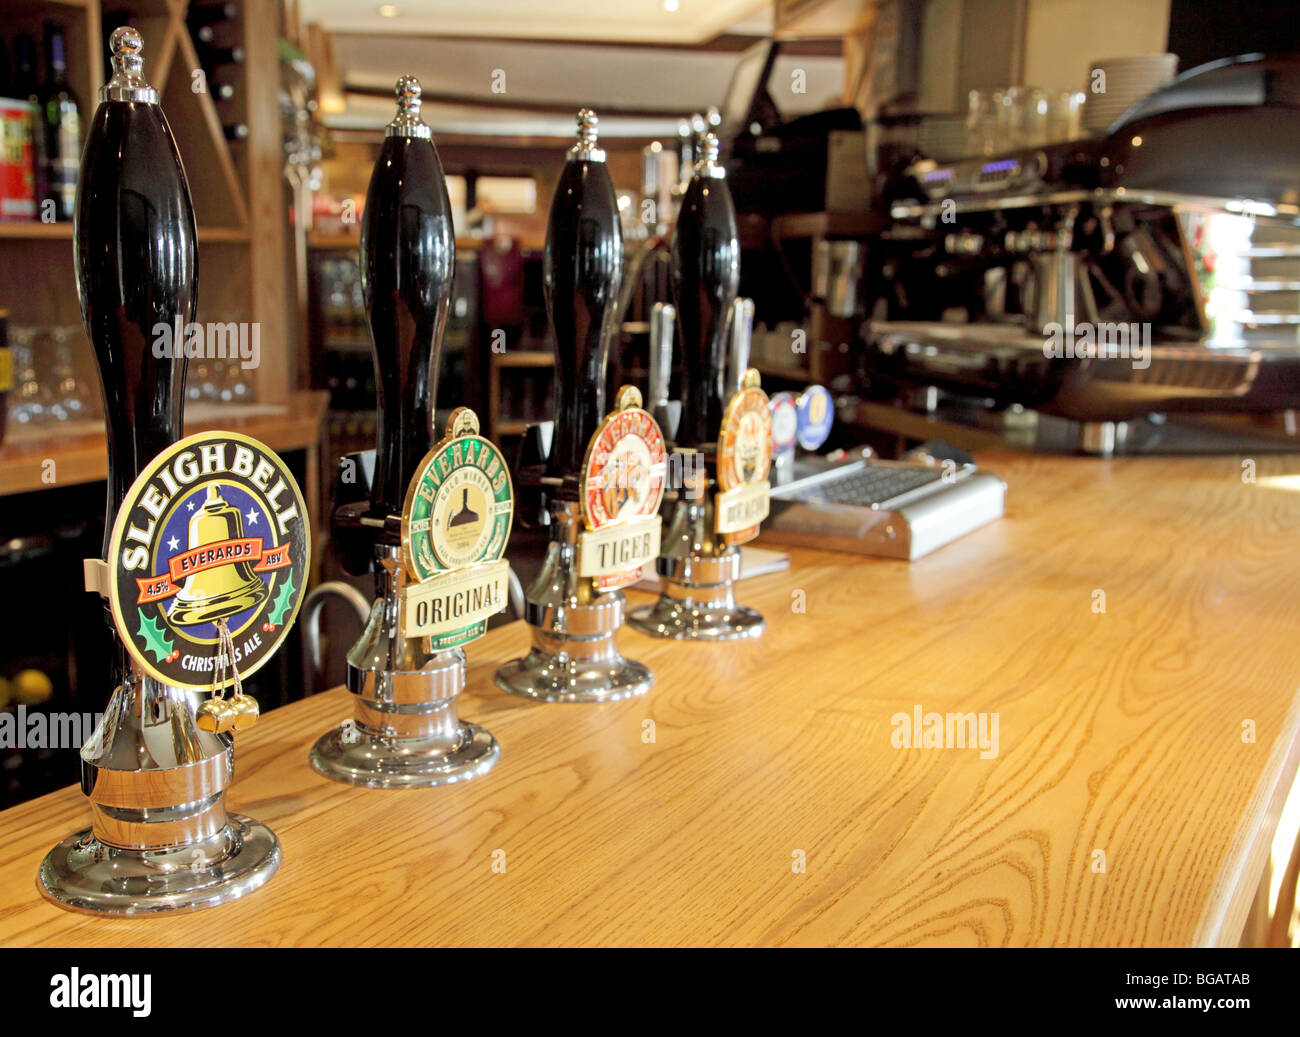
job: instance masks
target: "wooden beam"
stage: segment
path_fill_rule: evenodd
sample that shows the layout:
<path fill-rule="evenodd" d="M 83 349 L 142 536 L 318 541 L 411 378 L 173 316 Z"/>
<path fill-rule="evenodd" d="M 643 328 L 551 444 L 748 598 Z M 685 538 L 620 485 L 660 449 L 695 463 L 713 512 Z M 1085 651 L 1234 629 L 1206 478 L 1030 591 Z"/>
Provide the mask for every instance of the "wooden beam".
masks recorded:
<path fill-rule="evenodd" d="M 346 110 L 346 103 L 337 70 L 334 38 L 317 23 L 310 23 L 306 29 L 306 52 L 316 74 L 317 98 L 322 114 L 337 114 Z"/>
<path fill-rule="evenodd" d="M 859 32 L 868 27 L 874 18 L 878 0 L 776 0 L 774 15 L 774 34 L 777 39 L 793 42 L 802 39 L 823 40 L 829 38 L 839 39 Z"/>
<path fill-rule="evenodd" d="M 573 115 L 581 105 L 577 102 L 561 101 L 531 100 L 491 95 L 456 94 L 425 89 L 422 94 L 424 104 L 441 104 L 459 107 L 474 107 L 498 110 Z M 667 118 L 678 119 L 683 117 L 683 109 L 679 107 L 649 108 L 621 106 L 602 103 L 599 110 L 600 115 L 647 118 Z M 393 86 L 372 86 L 348 83 L 344 85 L 344 94 L 361 97 L 393 99 Z"/>
<path fill-rule="evenodd" d="M 283 4 L 284 14 L 284 35 L 287 40 L 303 50 L 304 36 L 300 0 L 284 0 Z"/>
<path fill-rule="evenodd" d="M 485 151 L 499 150 L 503 152 L 518 153 L 520 149 L 534 148 L 543 151 L 557 147 L 567 148 L 573 144 L 573 135 L 511 135 L 507 137 L 491 134 L 445 132 L 435 134 L 435 142 L 440 148 L 447 145 L 462 146 Z M 384 138 L 384 128 L 376 125 L 373 129 L 343 128 L 331 130 L 330 134 L 334 143 L 351 144 L 379 144 Z M 654 136 L 643 137 L 609 137 L 601 139 L 601 148 L 606 151 L 639 151 L 647 142 L 661 138 Z M 0 225 L 0 237 L 12 231 L 16 224 Z"/>
<path fill-rule="evenodd" d="M 261 324 L 262 362 L 255 373 L 258 402 L 280 403 L 286 401 L 296 381 L 297 343 L 289 316 L 286 239 L 287 205 L 283 171 L 282 128 L 278 97 L 280 74 L 278 51 L 279 27 L 278 5 L 270 3 L 242 3 L 246 67 L 248 136 L 246 146 L 251 239 L 249 244 L 252 292 L 252 319 Z"/>
<path fill-rule="evenodd" d="M 584 47 L 606 49 L 628 49 L 737 54 L 768 37 L 736 34 L 725 34 L 697 43 L 686 43 L 611 39 L 605 40 L 550 38 L 533 38 L 458 34 L 395 33 L 385 28 L 370 32 L 354 30 L 330 33 L 335 39 L 358 38 L 372 39 L 382 37 L 405 41 L 416 39 L 427 42 L 484 43 L 499 45 L 549 47 Z M 781 54 L 789 56 L 812 57 L 818 56 L 835 57 L 840 56 L 840 36 L 783 41 Z"/>
<path fill-rule="evenodd" d="M 846 35 L 843 40 L 844 72 L 844 103 L 856 107 L 865 114 L 868 77 L 871 72 L 871 61 L 875 22 L 873 9 L 871 18 L 865 26 Z"/>

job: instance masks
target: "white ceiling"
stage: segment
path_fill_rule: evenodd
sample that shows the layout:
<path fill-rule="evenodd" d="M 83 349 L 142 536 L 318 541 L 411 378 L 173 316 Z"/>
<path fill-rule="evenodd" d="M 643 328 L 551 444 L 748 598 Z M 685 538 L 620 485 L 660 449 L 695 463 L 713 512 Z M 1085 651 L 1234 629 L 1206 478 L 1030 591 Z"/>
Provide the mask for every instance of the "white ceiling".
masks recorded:
<path fill-rule="evenodd" d="M 601 116 L 600 133 L 606 137 L 666 138 L 675 135 L 678 119 L 713 105 L 722 107 L 738 53 L 690 49 L 725 34 L 763 38 L 771 34 L 773 0 L 677 0 L 677 11 L 665 10 L 665 0 L 394 0 L 395 18 L 380 15 L 380 3 L 363 0 L 299 0 L 302 23 L 318 23 L 333 36 L 338 79 L 343 86 L 390 90 L 398 75 L 415 74 L 427 96 L 423 115 L 436 132 L 523 136 L 571 136 L 574 116 L 561 110 L 592 106 Z M 780 58 L 772 82 L 789 83 L 795 66 L 806 73 L 807 93 L 776 99 L 787 115 L 825 108 L 843 88 L 843 62 L 839 57 Z M 346 111 L 325 116 L 326 124 L 339 129 L 379 129 L 391 119 L 394 104 L 388 96 L 370 97 L 355 93 L 346 94 Z M 510 98 L 556 106 L 561 112 L 509 107 Z M 438 95 L 458 102 L 439 104 Z"/>
<path fill-rule="evenodd" d="M 573 114 L 507 108 L 512 97 L 573 110 L 589 105 L 601 116 L 600 133 L 608 137 L 663 137 L 675 134 L 678 119 L 713 105 L 722 107 L 738 54 L 727 52 L 533 43 L 521 41 L 449 41 L 344 35 L 335 44 L 340 77 L 347 85 L 382 89 L 386 97 L 347 96 L 347 112 L 326 118 L 335 128 L 378 128 L 390 121 L 394 108 L 390 92 L 398 75 L 413 74 L 419 78 L 426 97 L 423 116 L 437 132 L 551 136 L 571 136 L 574 126 Z M 806 72 L 807 93 L 776 98 L 786 116 L 824 108 L 842 89 L 843 67 L 840 57 L 779 57 L 771 82 L 791 84 L 795 66 Z M 438 95 L 494 101 L 493 107 L 438 104 Z M 615 109 L 663 114 L 617 115 Z M 495 80 L 505 92 L 492 89 L 496 72 L 504 74 Z"/>
<path fill-rule="evenodd" d="M 302 22 L 316 22 L 335 33 L 385 32 L 399 34 L 481 36 L 508 38 L 606 40 L 686 44 L 699 43 L 729 30 L 760 34 L 770 31 L 772 0 L 677 0 L 677 11 L 666 11 L 665 0 L 394 0 L 395 18 L 379 14 L 382 4 L 368 0 L 300 0 Z"/>

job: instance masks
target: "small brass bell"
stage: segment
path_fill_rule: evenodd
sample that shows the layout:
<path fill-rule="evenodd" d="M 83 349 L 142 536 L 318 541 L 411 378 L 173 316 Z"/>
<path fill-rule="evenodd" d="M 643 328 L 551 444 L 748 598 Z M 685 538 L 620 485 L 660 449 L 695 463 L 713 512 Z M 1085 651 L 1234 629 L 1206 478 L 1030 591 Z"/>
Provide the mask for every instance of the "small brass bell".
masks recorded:
<path fill-rule="evenodd" d="M 215 733 L 219 733 L 231 730 L 237 723 L 236 711 L 231 702 L 222 697 L 214 696 L 202 703 L 196 712 L 196 723 L 201 730 Z"/>
<path fill-rule="evenodd" d="M 228 701 L 232 716 L 233 725 L 235 729 L 242 730 L 252 727 L 257 721 L 260 715 L 260 708 L 255 698 L 241 691 L 236 692 Z"/>
<path fill-rule="evenodd" d="M 233 639 L 224 619 L 217 619 L 217 653 L 214 661 L 212 695 L 196 709 L 196 722 L 201 730 L 216 733 L 228 732 L 234 729 L 247 729 L 255 724 L 260 714 L 260 708 L 253 697 L 244 693 L 236 665 Z M 233 695 L 227 698 L 223 687 L 227 679 L 233 680 Z"/>

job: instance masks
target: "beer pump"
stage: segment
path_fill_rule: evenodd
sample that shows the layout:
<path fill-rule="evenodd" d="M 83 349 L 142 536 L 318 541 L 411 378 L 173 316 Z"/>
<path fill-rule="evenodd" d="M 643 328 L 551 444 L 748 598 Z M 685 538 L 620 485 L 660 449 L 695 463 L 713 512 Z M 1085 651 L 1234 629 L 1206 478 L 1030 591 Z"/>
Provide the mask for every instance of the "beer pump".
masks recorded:
<path fill-rule="evenodd" d="M 648 363 L 648 383 L 650 410 L 668 440 L 673 438 L 680 413 L 680 401 L 669 400 L 669 390 L 672 368 L 672 337 L 676 316 L 675 307 L 668 303 L 656 302 L 652 308 L 650 323 Z"/>
<path fill-rule="evenodd" d="M 420 119 L 420 84 L 407 75 L 396 82 L 397 107 L 370 179 L 361 234 L 362 285 L 375 362 L 378 418 L 376 455 L 368 499 L 343 504 L 332 516 L 336 542 L 363 545 L 375 573 L 376 597 L 361 636 L 347 656 L 347 686 L 354 696 L 354 718 L 322 736 L 310 752 L 311 765 L 322 775 L 345 783 L 378 788 L 436 786 L 470 779 L 491 769 L 499 758 L 498 743 L 485 728 L 458 719 L 456 703 L 466 678 L 465 645 L 485 632 L 487 618 L 506 607 L 509 568 L 503 557 L 513 514 L 513 488 L 505 461 L 492 443 L 478 435 L 478 418 L 466 407 L 453 411 L 444 436 L 432 446 L 439 359 L 453 288 L 455 246 L 451 207 L 430 127 Z"/>
<path fill-rule="evenodd" d="M 655 604 L 633 610 L 627 622 L 645 634 L 682 640 L 726 640 L 759 636 L 765 627 L 761 614 L 735 602 L 734 586 L 740 575 L 740 544 L 754 538 L 768 510 L 771 418 L 757 371 L 747 368 L 753 315 L 752 302 L 737 298 L 740 256 L 735 211 L 718 157 L 718 141 L 707 132 L 679 213 L 672 250 L 672 275 L 683 360 L 681 413 L 673 437 L 674 452 L 683 473 L 696 473 L 680 489 L 655 567 L 661 579 L 661 596 Z"/>
<path fill-rule="evenodd" d="M 194 336 L 197 281 L 195 222 L 186 178 L 168 123 L 142 71 L 142 38 L 134 28 L 120 27 L 111 35 L 112 78 L 102 89 L 83 153 L 75 213 L 75 268 L 83 321 L 98 364 L 106 418 L 108 467 L 104 557 L 85 564 L 87 590 L 102 593 L 114 632 L 113 691 L 101 722 L 81 750 L 81 786 L 90 803 L 92 826 L 61 841 L 43 860 L 38 878 L 43 894 L 63 906 L 88 912 L 127 915 L 208 907 L 239 897 L 269 880 L 282 860 L 278 839 L 265 824 L 225 810 L 225 793 L 233 778 L 233 732 L 253 725 L 259 709 L 241 682 L 268 661 L 293 623 L 305 584 L 310 548 L 307 510 L 293 477 L 271 450 L 244 435 L 211 431 L 181 438 L 187 348 Z"/>
<path fill-rule="evenodd" d="M 661 431 L 633 386 L 619 389 L 614 410 L 605 416 L 605 377 L 624 258 L 616 195 L 597 140 L 597 115 L 585 108 L 578 113 L 578 140 L 568 153 L 550 210 L 544 257 L 544 287 L 556 358 L 556 414 L 546 463 L 520 477 L 543 496 L 550 540 L 541 570 L 526 594 L 525 617 L 531 628 L 532 646 L 528 656 L 507 663 L 496 672 L 496 685 L 513 694 L 547 702 L 608 702 L 646 693 L 654 678 L 644 664 L 621 657 L 615 639 L 626 613 L 622 588 L 637 580 L 643 565 L 658 554 L 660 537 L 659 509 L 666 477 L 666 451 Z"/>

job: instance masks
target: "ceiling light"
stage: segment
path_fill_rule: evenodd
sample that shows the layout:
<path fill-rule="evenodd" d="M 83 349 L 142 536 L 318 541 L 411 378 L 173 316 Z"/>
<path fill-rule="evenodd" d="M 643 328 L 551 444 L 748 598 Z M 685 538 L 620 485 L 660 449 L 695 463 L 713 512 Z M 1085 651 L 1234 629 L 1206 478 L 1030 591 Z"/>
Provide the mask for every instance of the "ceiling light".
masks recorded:
<path fill-rule="evenodd" d="M 680 0 L 663 0 L 663 7 L 666 12 L 672 13 L 678 11 L 680 4 Z"/>
<path fill-rule="evenodd" d="M 396 17 L 398 13 L 397 6 L 390 4 L 379 5 L 378 12 L 381 17 L 390 18 Z"/>

